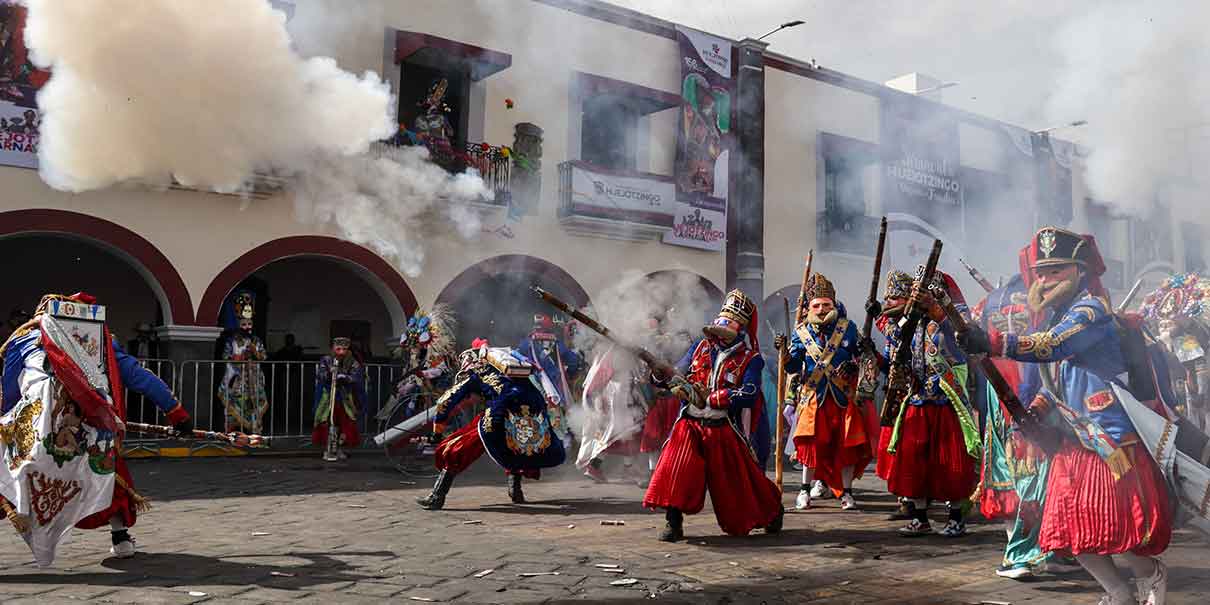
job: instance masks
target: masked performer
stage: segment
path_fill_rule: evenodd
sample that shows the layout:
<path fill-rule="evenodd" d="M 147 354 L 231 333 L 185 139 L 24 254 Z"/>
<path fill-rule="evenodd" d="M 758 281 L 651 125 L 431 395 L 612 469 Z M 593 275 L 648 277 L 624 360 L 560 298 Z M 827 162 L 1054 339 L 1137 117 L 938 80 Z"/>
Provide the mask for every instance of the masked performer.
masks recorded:
<path fill-rule="evenodd" d="M 582 358 L 565 345 L 556 333 L 554 318 L 543 314 L 537 314 L 534 318 L 534 328 L 529 335 L 520 342 L 516 350 L 521 352 L 536 369 L 536 378 L 551 405 L 548 412 L 551 424 L 557 436 L 568 446 L 571 442 L 571 434 L 566 419 L 566 413 L 572 403 L 571 394 L 571 383 L 582 368 Z"/>
<path fill-rule="evenodd" d="M 222 358 L 227 362 L 223 379 L 218 391 L 219 399 L 223 403 L 227 418 L 227 430 L 260 434 L 262 419 L 269 406 L 264 377 L 260 363 L 269 357 L 263 341 L 253 333 L 254 299 L 251 293 L 241 292 L 232 300 L 238 330 L 228 336 L 223 344 Z"/>
<path fill-rule="evenodd" d="M 357 422 L 366 399 L 364 366 L 357 360 L 350 350 L 350 339 L 345 337 L 333 338 L 331 353 L 320 360 L 317 368 L 314 398 L 316 402 L 312 440 L 313 445 L 325 447 L 324 460 L 331 461 L 348 458 L 343 448 L 358 446 L 360 439 Z"/>

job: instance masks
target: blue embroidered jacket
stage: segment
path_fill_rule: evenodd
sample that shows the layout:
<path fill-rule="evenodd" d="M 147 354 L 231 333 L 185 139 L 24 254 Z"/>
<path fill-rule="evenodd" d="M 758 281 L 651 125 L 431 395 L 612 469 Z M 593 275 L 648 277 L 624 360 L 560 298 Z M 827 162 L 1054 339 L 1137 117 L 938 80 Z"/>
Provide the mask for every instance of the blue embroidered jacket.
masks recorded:
<path fill-rule="evenodd" d="M 950 405 L 950 401 L 941 386 L 942 375 L 929 366 L 925 351 L 937 351 L 949 366 L 967 364 L 965 355 L 958 346 L 955 334 L 948 319 L 941 322 L 923 320 L 913 339 L 912 347 L 911 366 L 913 379 L 912 393 L 908 400 L 909 405 L 933 404 L 938 405 Z M 884 316 L 875 321 L 879 329 L 886 337 L 883 364 L 886 372 L 900 338 L 900 326 Z M 960 395 L 965 395 L 965 385 L 961 385 Z"/>
<path fill-rule="evenodd" d="M 1054 314 L 1048 330 L 1026 335 L 1006 335 L 1003 340 L 1003 356 L 1031 364 L 1025 367 L 1019 397 L 1028 404 L 1040 394 L 1047 405 L 1062 403 L 1080 418 L 1093 421 L 1120 445 L 1123 438 L 1134 433 L 1134 427 L 1111 387 L 1113 383 L 1125 388 L 1127 368 L 1115 320 L 1108 308 L 1108 302 L 1083 291 L 1066 310 Z"/>
<path fill-rule="evenodd" d="M 546 354 L 539 343 L 527 337 L 522 340 L 516 348 L 530 363 L 539 366 L 553 384 L 559 395 L 562 405 L 566 406 L 570 404 L 571 399 L 559 377 L 561 368 L 568 382 L 568 387 L 581 370 L 583 365 L 583 360 L 579 355 L 567 347 L 559 340 L 555 341 L 559 357 L 564 367 L 560 368 L 554 356 Z"/>
<path fill-rule="evenodd" d="M 841 408 L 848 404 L 848 394 L 855 386 L 855 364 L 859 357 L 858 332 L 855 324 L 841 315 L 837 320 L 822 327 L 806 324 L 804 328 L 821 352 L 820 357 L 826 356 L 826 347 L 834 335 L 838 324 L 843 321 L 847 324 L 844 333 L 815 389 L 816 403 L 823 404 L 829 394 Z M 817 360 L 807 353 L 807 348 L 800 335 L 801 329 L 795 331 L 791 336 L 785 368 L 789 374 L 800 374 L 800 380 L 806 380 L 815 372 L 818 364 Z M 846 364 L 851 364 L 853 372 L 853 376 L 843 376 L 841 368 Z"/>

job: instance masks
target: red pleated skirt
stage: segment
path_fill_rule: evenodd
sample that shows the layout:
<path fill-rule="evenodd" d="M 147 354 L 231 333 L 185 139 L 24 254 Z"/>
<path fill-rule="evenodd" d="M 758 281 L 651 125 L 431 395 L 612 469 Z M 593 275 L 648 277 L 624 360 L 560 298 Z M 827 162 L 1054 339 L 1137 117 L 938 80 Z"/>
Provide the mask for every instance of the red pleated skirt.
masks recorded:
<path fill-rule="evenodd" d="M 729 535 L 747 535 L 752 529 L 769 525 L 782 511 L 781 492 L 759 467 L 750 449 L 731 425 L 707 426 L 693 419 L 683 418 L 676 422 L 661 454 L 643 502 L 646 508 L 675 508 L 686 514 L 695 514 L 703 510 L 706 492 L 709 491 L 716 518 L 721 529 Z"/>
<path fill-rule="evenodd" d="M 437 469 L 455 474 L 461 473 L 467 469 L 487 451 L 478 432 L 479 426 L 484 416 L 480 413 L 470 422 L 438 443 L 434 452 L 434 464 Z M 527 478 L 540 479 L 540 469 L 535 468 L 523 470 L 517 474 Z"/>
<path fill-rule="evenodd" d="M 854 467 L 853 480 L 860 479 L 873 454 L 869 440 L 865 437 L 866 425 L 861 407 L 850 411 L 837 405 L 830 398 L 816 408 L 814 435 L 797 435 L 793 437 L 797 460 L 807 467 L 814 470 L 814 476 L 830 487 L 837 488 L 843 484 L 842 471 L 845 467 Z M 846 414 L 852 414 L 850 429 L 846 431 Z M 803 422 L 805 414 L 799 414 L 799 423 Z M 854 435 L 861 437 L 855 440 Z"/>
<path fill-rule="evenodd" d="M 1085 553 L 1107 555 L 1129 552 L 1152 557 L 1165 551 L 1171 538 L 1172 520 L 1166 484 L 1161 472 L 1142 445 L 1135 444 L 1123 446 L 1134 468 L 1115 481 L 1110 466 L 1095 453 L 1076 444 L 1068 443 L 1054 458 L 1051 465 L 1039 539 L 1043 551 L 1057 551 L 1077 555 Z"/>
<path fill-rule="evenodd" d="M 109 507 L 86 517 L 75 524 L 78 529 L 93 529 L 105 526 L 109 526 L 111 517 L 119 516 L 127 528 L 133 527 L 137 520 L 137 512 L 133 500 L 127 490 L 115 481 L 112 501 Z M 130 488 L 134 490 L 134 483 L 128 469 L 124 458 L 118 455 L 115 461 L 115 472 Z"/>
<path fill-rule="evenodd" d="M 908 498 L 921 498 L 939 501 L 957 501 L 971 498 L 978 481 L 978 460 L 967 453 L 957 415 L 949 405 L 926 404 L 908 406 L 901 424 L 899 441 L 896 453 L 880 452 L 880 457 L 886 457 L 888 490 L 895 495 Z"/>
<path fill-rule="evenodd" d="M 343 447 L 356 448 L 360 443 L 360 436 L 356 421 L 348 416 L 343 405 L 336 405 L 335 416 L 339 433 L 343 439 Z M 312 441 L 315 446 L 327 446 L 329 422 L 325 421 L 315 424 L 313 430 Z"/>
<path fill-rule="evenodd" d="M 880 427 L 879 426 L 878 443 L 875 453 L 876 467 L 876 476 L 884 480 L 888 480 L 892 459 L 886 451 L 891 439 L 893 427 Z"/>
<path fill-rule="evenodd" d="M 656 397 L 645 418 L 639 445 L 639 452 L 659 452 L 667 439 L 679 415 L 681 403 L 677 397 L 670 395 Z"/>

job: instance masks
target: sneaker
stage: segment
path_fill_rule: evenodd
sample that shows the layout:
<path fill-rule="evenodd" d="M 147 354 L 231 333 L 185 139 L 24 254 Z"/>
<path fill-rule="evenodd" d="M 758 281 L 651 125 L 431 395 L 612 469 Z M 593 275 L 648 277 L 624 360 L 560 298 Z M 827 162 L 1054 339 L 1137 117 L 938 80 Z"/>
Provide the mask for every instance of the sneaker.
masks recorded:
<path fill-rule="evenodd" d="M 917 537 L 930 535 L 933 533 L 930 523 L 926 521 L 923 522 L 918 519 L 913 518 L 907 525 L 899 529 L 900 534 L 907 537 Z"/>
<path fill-rule="evenodd" d="M 857 504 L 852 494 L 848 492 L 842 494 L 840 501 L 840 508 L 845 511 L 854 511 L 858 509 Z"/>
<path fill-rule="evenodd" d="M 110 554 L 118 558 L 124 559 L 133 557 L 137 551 L 134 538 L 130 538 L 113 545 L 110 550 Z"/>
<path fill-rule="evenodd" d="M 583 475 L 597 483 L 607 483 L 607 478 L 599 468 L 591 464 L 585 468 Z"/>
<path fill-rule="evenodd" d="M 1019 580 L 1033 575 L 1033 571 L 1027 566 L 1019 566 L 1001 565 L 995 572 L 997 576 L 1008 579 Z"/>
<path fill-rule="evenodd" d="M 966 525 L 964 521 L 959 521 L 950 519 L 945 526 L 939 533 L 943 536 L 949 538 L 953 538 L 960 537 L 966 534 Z"/>
<path fill-rule="evenodd" d="M 806 510 L 810 508 L 812 498 L 809 490 L 803 489 L 798 494 L 796 498 L 795 505 L 795 510 Z"/>
<path fill-rule="evenodd" d="M 821 480 L 815 480 L 812 485 L 810 493 L 812 499 L 817 499 L 826 498 L 831 492 Z"/>
<path fill-rule="evenodd" d="M 1158 559 L 1153 559 L 1156 567 L 1154 573 L 1148 578 L 1136 580 L 1140 605 L 1164 605 L 1166 601 L 1166 596 L 1168 577 L 1166 565 Z"/>

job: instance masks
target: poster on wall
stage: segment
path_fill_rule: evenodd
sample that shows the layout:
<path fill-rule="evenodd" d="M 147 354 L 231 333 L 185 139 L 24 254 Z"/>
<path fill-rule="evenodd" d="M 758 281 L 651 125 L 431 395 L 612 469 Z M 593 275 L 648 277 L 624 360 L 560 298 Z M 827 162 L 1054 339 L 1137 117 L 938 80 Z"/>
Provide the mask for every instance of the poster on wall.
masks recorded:
<path fill-rule="evenodd" d="M 606 171 L 581 162 L 571 162 L 571 205 L 575 212 L 587 215 L 626 220 L 664 226 L 671 226 L 673 213 L 677 210 L 675 188 L 670 178 L 653 175 L 637 176 Z"/>
<path fill-rule="evenodd" d="M 902 99 L 886 98 L 882 104 L 882 190 L 885 211 L 910 214 L 947 233 L 961 233 L 963 193 L 960 174 L 959 139 L 957 121 L 914 98 Z"/>
<path fill-rule="evenodd" d="M 50 76 L 48 71 L 36 68 L 29 59 L 29 53 L 24 40 L 25 21 L 27 9 L 13 0 L 0 0 L 0 165 L 36 168 L 40 118 L 36 104 L 37 92 Z"/>
<path fill-rule="evenodd" d="M 731 120 L 735 83 L 732 77 L 732 46 L 729 41 L 695 30 L 677 26 L 677 36 L 681 59 L 681 106 L 677 129 L 677 150 L 675 164 L 676 206 L 673 230 L 664 236 L 664 243 L 717 251 L 725 249 L 726 213 L 729 179 L 729 151 L 731 144 Z"/>

